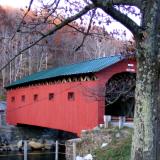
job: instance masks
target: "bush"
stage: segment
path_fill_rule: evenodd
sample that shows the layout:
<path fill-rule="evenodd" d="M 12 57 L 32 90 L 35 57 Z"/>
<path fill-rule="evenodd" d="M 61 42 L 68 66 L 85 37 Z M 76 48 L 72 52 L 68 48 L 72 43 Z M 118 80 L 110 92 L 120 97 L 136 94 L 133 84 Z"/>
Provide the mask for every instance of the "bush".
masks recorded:
<path fill-rule="evenodd" d="M 132 139 L 130 134 L 129 137 L 126 137 L 122 139 L 116 139 L 116 138 L 105 148 L 103 148 L 95 150 L 94 155 L 96 156 L 96 160 L 128 160 L 130 159 L 131 149 L 131 141 Z"/>

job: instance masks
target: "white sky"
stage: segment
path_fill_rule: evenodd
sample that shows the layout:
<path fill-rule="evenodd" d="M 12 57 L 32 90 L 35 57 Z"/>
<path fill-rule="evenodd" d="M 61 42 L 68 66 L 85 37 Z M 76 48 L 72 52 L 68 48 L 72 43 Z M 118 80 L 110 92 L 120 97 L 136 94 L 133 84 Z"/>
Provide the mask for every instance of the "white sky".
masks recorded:
<path fill-rule="evenodd" d="M 24 7 L 29 4 L 30 0 L 0 0 L 0 4 L 6 6 L 10 6 L 15 8 L 19 8 Z"/>
<path fill-rule="evenodd" d="M 23 8 L 27 6 L 29 6 L 29 4 L 30 0 L 0 0 L 0 5 L 6 6 L 10 6 L 16 8 Z M 132 35 L 130 31 L 125 28 L 119 23 L 114 21 L 115 22 L 111 23 L 109 27 L 107 27 L 107 31 L 110 32 L 114 29 L 118 29 L 120 33 L 124 31 L 125 30 L 126 30 L 127 36 L 128 37 L 122 37 L 124 36 L 117 37 L 124 40 L 127 40 L 132 38 Z M 139 24 L 140 24 L 140 21 L 138 17 L 132 17 L 134 16 L 130 17 Z"/>

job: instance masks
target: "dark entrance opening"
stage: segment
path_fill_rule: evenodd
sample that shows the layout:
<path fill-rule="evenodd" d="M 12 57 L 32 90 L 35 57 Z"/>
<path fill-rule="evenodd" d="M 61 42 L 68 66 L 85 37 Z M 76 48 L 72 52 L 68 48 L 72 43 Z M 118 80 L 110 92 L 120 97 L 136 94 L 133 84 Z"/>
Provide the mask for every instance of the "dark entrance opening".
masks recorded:
<path fill-rule="evenodd" d="M 111 78 L 106 85 L 105 102 L 105 115 L 109 115 L 117 117 L 121 116 L 125 116 L 127 120 L 133 120 L 134 114 L 135 96 L 135 87 L 136 75 L 135 73 L 123 72 L 124 73 L 119 73 L 111 77 Z"/>

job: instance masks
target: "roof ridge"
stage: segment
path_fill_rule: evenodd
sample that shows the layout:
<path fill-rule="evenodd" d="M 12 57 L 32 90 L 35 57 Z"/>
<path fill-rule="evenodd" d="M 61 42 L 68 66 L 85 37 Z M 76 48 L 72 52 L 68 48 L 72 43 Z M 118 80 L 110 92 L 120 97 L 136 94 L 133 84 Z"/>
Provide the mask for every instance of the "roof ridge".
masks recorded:
<path fill-rule="evenodd" d="M 62 66 L 55 67 L 54 69 L 62 67 L 66 67 L 67 66 L 79 64 L 88 62 L 101 59 L 113 57 L 120 56 L 121 56 L 123 55 L 119 53 L 119 54 L 114 55 L 110 55 L 103 57 L 96 58 L 83 61 L 74 63 L 66 64 Z M 49 68 L 52 69 L 54 68 Z"/>
<path fill-rule="evenodd" d="M 60 68 L 63 67 L 65 67 L 78 64 L 84 63 L 96 60 L 107 58 L 119 56 L 122 56 L 120 53 L 115 55 L 110 55 L 103 57 L 96 58 L 83 61 L 75 63 L 66 64 L 61 66 L 58 66 L 54 68 L 53 67 L 51 68 L 46 69 L 30 74 L 31 75 L 37 73 L 44 72 L 42 71 L 47 71 Z"/>

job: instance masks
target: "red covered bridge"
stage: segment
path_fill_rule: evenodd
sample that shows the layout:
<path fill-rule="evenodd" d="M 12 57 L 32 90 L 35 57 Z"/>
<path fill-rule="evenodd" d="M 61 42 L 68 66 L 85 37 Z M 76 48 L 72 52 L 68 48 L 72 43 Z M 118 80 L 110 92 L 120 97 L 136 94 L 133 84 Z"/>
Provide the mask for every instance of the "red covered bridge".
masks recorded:
<path fill-rule="evenodd" d="M 123 74 L 127 75 L 131 72 L 135 73 L 136 64 L 134 59 L 129 59 L 124 57 L 120 55 L 111 56 L 74 64 L 64 66 L 54 69 L 50 69 L 33 74 L 16 81 L 10 85 L 6 86 L 7 92 L 7 122 L 14 125 L 23 124 L 38 126 L 62 130 L 78 134 L 79 135 L 82 130 L 91 129 L 100 124 L 103 124 L 103 116 L 107 114 L 107 110 L 105 98 L 106 90 L 107 85 L 110 79 L 116 75 Z M 109 113 L 115 112 L 116 116 L 115 106 L 110 106 Z M 119 108 L 117 105 L 117 109 Z"/>

